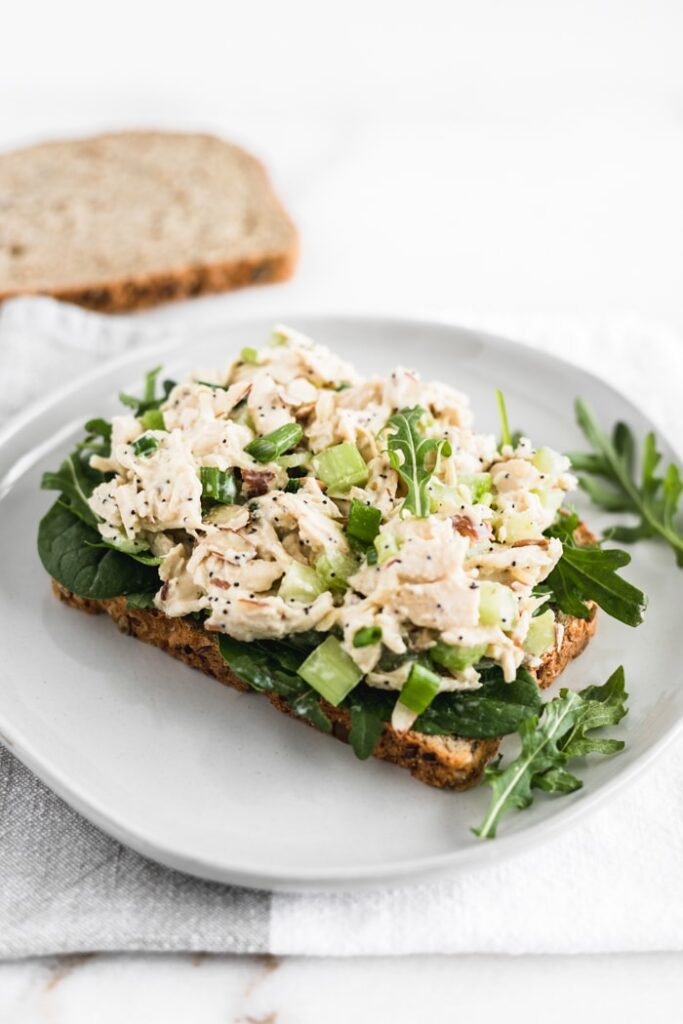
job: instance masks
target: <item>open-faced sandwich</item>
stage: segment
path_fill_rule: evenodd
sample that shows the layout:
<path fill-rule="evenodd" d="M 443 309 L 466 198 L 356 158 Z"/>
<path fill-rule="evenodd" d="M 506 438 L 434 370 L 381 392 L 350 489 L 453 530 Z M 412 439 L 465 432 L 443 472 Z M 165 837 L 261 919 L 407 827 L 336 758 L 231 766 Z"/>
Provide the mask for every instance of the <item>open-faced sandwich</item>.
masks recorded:
<path fill-rule="evenodd" d="M 142 399 L 123 395 L 126 413 L 86 424 L 87 437 L 56 473 L 46 474 L 42 485 L 62 493 L 39 527 L 39 552 L 60 599 L 87 612 L 107 612 L 123 630 L 239 689 L 262 691 L 278 709 L 349 742 L 359 757 L 373 755 L 402 766 L 427 784 L 458 789 L 474 784 L 498 750 L 499 739 L 540 713 L 544 688 L 583 650 L 596 628 L 596 603 L 631 625 L 641 619 L 643 596 L 615 572 L 625 562 L 601 547 L 564 502 L 576 484 L 568 457 L 510 433 L 501 397 L 502 439 L 475 432 L 467 397 L 445 384 L 423 382 L 415 371 L 397 367 L 385 377 L 362 378 L 338 356 L 291 330 L 279 327 L 263 350 L 248 348 L 224 371 L 202 371 L 177 384 L 150 372 Z"/>

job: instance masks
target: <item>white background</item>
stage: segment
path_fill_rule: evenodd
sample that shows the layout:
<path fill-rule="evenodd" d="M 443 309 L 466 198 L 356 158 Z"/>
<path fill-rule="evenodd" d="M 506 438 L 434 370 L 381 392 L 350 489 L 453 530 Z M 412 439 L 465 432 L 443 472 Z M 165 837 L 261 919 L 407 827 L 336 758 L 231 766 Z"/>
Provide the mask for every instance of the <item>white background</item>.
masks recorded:
<path fill-rule="evenodd" d="M 292 284 L 205 301 L 160 316 L 213 317 L 221 310 L 357 309 L 438 314 L 456 309 L 486 316 L 539 313 L 593 319 L 631 314 L 683 328 L 683 59 L 683 4 L 672 2 L 448 2 L 261 0 L 257 3 L 43 2 L 23 2 L 3 11 L 0 57 L 0 148 L 47 137 L 128 126 L 212 129 L 248 146 L 265 160 L 302 234 L 301 268 Z M 394 961 L 254 961 L 225 958 L 99 958 L 0 966 L 0 1021 L 118 1021 L 215 1021 L 307 1021 L 452 1019 L 469 1011 L 528 1019 L 531 1005 L 561 1021 L 612 1015 L 623 1020 L 660 1019 L 682 994 L 683 960 L 675 955 L 600 958 L 410 958 Z"/>

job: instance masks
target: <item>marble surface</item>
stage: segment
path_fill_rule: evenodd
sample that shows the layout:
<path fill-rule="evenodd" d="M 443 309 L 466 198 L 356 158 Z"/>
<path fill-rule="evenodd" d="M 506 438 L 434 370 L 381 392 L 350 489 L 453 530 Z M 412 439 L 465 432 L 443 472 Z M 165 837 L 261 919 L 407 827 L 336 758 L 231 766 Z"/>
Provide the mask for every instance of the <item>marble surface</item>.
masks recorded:
<path fill-rule="evenodd" d="M 5 25 L 0 78 L 0 148 L 47 136 L 128 125 L 215 129 L 248 145 L 266 160 L 302 234 L 301 268 L 292 283 L 160 311 L 153 318 L 187 324 L 224 315 L 336 308 L 437 314 L 459 308 L 488 313 L 573 314 L 597 319 L 627 312 L 683 328 L 683 290 L 679 287 L 683 230 L 683 66 L 679 58 L 683 7 L 658 0 L 578 1 L 569 6 L 522 0 L 517 4 L 425 1 L 418 6 L 376 0 L 351 0 L 336 9 L 306 0 L 232 7 L 196 0 L 191 9 L 174 1 L 165 6 L 163 46 L 155 6 L 121 0 L 104 33 L 94 31 L 86 0 L 47 6 L 27 0 Z M 215 957 L 76 957 L 0 965 L 0 1023 L 63 1022 L 175 1021 L 304 1024 L 315 1021 L 448 1019 L 471 1009 L 529 1020 L 529 1002 L 551 1008 L 554 1022 L 595 1019 L 600 1006 L 625 1022 L 659 1018 L 683 996 L 683 960 L 676 954 L 590 958 L 409 957 L 398 960 L 288 960 Z"/>
<path fill-rule="evenodd" d="M 556 1024 L 613 1019 L 624 1023 L 667 1020 L 683 996 L 683 957 L 678 954 L 597 957 L 431 957 L 321 960 L 206 956 L 77 956 L 0 966 L 0 1021 L 4 1024 L 129 1024 L 219 1024 L 342 1024 L 390 1021 L 394 1024 L 412 1024 L 424 1020 L 445 1021 L 481 1017 L 484 1006 L 487 1019 L 524 1022 L 549 1018 Z"/>

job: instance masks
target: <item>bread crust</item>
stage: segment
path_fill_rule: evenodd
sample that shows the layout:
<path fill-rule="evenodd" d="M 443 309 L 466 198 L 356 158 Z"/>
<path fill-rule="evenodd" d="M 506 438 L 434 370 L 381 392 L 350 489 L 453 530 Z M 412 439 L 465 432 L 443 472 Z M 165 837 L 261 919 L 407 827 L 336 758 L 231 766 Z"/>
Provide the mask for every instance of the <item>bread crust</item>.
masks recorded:
<path fill-rule="evenodd" d="M 228 291 L 252 285 L 283 282 L 293 275 L 298 260 L 299 240 L 296 228 L 273 189 L 268 173 L 260 161 L 239 147 L 208 135 L 183 136 L 172 133 L 146 132 L 124 132 L 77 140 L 72 144 L 74 148 L 80 145 L 85 149 L 116 138 L 141 138 L 167 137 L 200 139 L 228 146 L 248 161 L 251 172 L 260 179 L 260 187 L 279 223 L 283 240 L 281 246 L 264 248 L 256 254 L 220 260 L 194 261 L 143 272 L 133 272 L 109 277 L 99 275 L 75 284 L 33 287 L 4 287 L 0 280 L 0 302 L 9 298 L 43 293 L 99 312 L 110 313 L 134 311 L 173 301 Z M 48 142 L 30 149 L 44 151 L 62 144 L 58 142 Z"/>
<path fill-rule="evenodd" d="M 220 653 L 218 639 L 189 618 L 168 618 L 156 610 L 128 608 L 125 596 L 98 601 L 78 597 L 53 580 L 53 592 L 64 603 L 90 614 L 106 613 L 113 619 L 120 631 L 151 644 L 189 665 L 240 691 L 250 691 L 250 687 L 234 675 Z M 431 786 L 459 790 L 467 789 L 478 782 L 486 766 L 498 752 L 500 739 L 471 739 L 447 736 L 430 736 L 412 731 L 402 734 L 397 733 L 386 723 L 373 756 L 408 769 L 415 778 Z M 561 643 L 546 656 L 534 673 L 541 687 L 545 688 L 561 673 L 568 663 L 585 649 L 596 628 L 595 607 L 591 607 L 591 617 L 585 620 L 559 615 L 564 627 Z M 332 723 L 332 734 L 348 743 L 351 722 L 349 711 L 331 706 L 322 699 L 323 709 Z M 275 708 L 310 725 L 308 721 L 295 714 L 287 702 L 277 695 L 266 694 Z"/>

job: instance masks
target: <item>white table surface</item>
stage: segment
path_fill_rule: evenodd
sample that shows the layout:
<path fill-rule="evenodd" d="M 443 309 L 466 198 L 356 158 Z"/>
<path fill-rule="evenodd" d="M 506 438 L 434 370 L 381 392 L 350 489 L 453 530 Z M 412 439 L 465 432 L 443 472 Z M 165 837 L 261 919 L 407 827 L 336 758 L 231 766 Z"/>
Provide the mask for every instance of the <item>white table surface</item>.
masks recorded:
<path fill-rule="evenodd" d="M 679 58 L 683 7 L 673 2 L 471 3 L 424 0 L 419 5 L 352 0 L 335 6 L 300 0 L 243 3 L 143 4 L 122 0 L 109 10 L 77 0 L 48 5 L 27 0 L 4 23 L 0 73 L 0 148 L 53 136 L 113 127 L 152 126 L 216 130 L 250 147 L 265 159 L 302 233 L 302 259 L 293 283 L 161 310 L 152 317 L 187 323 L 269 310 L 275 319 L 297 310 L 344 309 L 438 314 L 472 310 L 472 316 L 534 313 L 597 319 L 629 314 L 683 328 L 683 290 L 680 278 L 683 249 L 683 64 Z M 78 957 L 0 965 L 0 1022 L 53 1022 L 186 1021 L 254 1024 L 435 1019 L 482 1009 L 528 1020 L 530 1003 L 551 1009 L 554 1022 L 597 1019 L 600 1009 L 625 1022 L 660 1018 L 683 994 L 683 957 L 660 954 L 576 958 L 410 957 L 399 960 L 320 960 L 174 956 Z"/>

